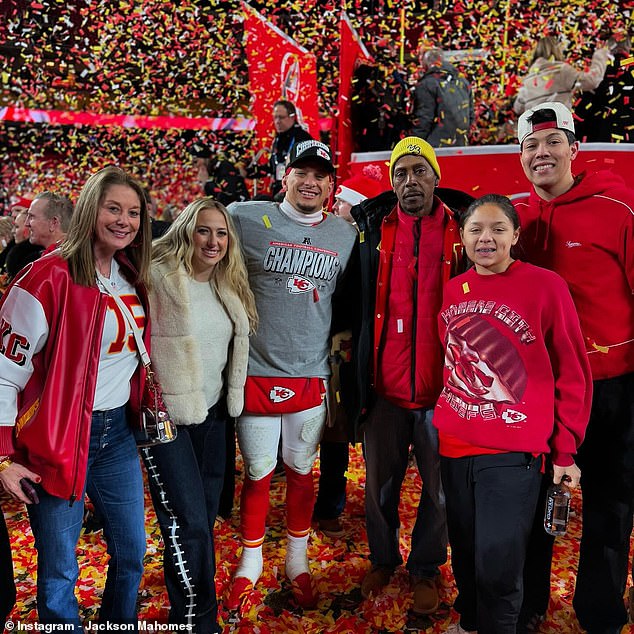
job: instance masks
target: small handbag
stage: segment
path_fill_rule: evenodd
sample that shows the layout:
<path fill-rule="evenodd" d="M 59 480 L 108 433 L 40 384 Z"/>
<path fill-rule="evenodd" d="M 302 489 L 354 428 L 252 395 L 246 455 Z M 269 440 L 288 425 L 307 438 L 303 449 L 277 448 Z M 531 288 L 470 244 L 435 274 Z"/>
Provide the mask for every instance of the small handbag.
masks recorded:
<path fill-rule="evenodd" d="M 129 309 L 112 289 L 108 279 L 97 272 L 98 279 L 103 287 L 112 297 L 132 329 L 141 361 L 146 371 L 145 382 L 142 390 L 139 426 L 132 426 L 136 441 L 138 447 L 149 447 L 169 443 L 177 438 L 177 428 L 170 415 L 163 400 L 161 387 L 152 368 L 151 362 L 140 331 Z"/>

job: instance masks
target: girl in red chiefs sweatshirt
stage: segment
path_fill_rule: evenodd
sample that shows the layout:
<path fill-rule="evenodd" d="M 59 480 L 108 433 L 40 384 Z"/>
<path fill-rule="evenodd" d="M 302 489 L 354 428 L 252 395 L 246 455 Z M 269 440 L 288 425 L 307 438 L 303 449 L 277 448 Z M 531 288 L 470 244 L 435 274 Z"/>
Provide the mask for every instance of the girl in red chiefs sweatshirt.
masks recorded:
<path fill-rule="evenodd" d="M 591 375 L 578 318 L 566 283 L 555 273 L 514 259 L 510 250 L 519 238 L 519 220 L 511 202 L 505 196 L 487 195 L 474 202 L 460 220 L 462 242 L 473 268 L 447 283 L 439 319 L 440 334 L 445 348 L 444 386 L 432 420 L 439 430 L 442 478 L 446 496 L 449 534 L 452 550 L 452 564 L 459 593 L 455 606 L 461 617 L 456 632 L 477 630 L 480 634 L 515 632 L 522 599 L 522 574 L 527 542 L 536 508 L 544 453 L 552 456 L 555 483 L 567 478 L 571 487 L 579 485 L 580 471 L 572 458 L 583 438 L 589 416 L 591 397 Z"/>

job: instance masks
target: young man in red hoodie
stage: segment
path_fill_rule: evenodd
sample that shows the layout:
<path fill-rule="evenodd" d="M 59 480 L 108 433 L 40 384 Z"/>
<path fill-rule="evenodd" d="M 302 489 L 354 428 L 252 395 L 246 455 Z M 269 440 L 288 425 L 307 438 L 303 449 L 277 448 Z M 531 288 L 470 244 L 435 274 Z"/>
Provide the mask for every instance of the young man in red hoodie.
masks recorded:
<path fill-rule="evenodd" d="M 607 171 L 574 175 L 571 167 L 579 151 L 572 115 L 561 103 L 545 102 L 527 111 L 520 117 L 518 127 L 520 158 L 525 174 L 533 186 L 529 196 L 515 203 L 522 222 L 522 244 L 526 260 L 555 271 L 566 280 L 578 312 L 593 376 L 594 387 L 592 410 L 585 440 L 578 453 L 578 463 L 582 470 L 583 526 L 577 582 L 573 604 L 580 623 L 590 634 L 619 632 L 628 619 L 623 600 L 627 577 L 630 538 L 634 508 L 634 193 L 617 174 Z"/>

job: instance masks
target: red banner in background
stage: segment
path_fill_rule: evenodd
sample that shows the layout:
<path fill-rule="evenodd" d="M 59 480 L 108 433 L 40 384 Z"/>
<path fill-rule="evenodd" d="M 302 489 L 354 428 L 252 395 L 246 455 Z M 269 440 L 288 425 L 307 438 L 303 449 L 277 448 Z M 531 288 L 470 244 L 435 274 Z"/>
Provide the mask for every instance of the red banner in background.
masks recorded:
<path fill-rule="evenodd" d="M 339 183 L 347 178 L 350 173 L 349 168 L 350 159 L 353 148 L 353 141 L 350 118 L 351 110 L 351 102 L 354 90 L 353 81 L 354 71 L 360 62 L 372 63 L 373 59 L 361 41 L 356 31 L 351 24 L 346 12 L 342 11 L 340 22 L 339 85 L 338 106 L 338 116 L 331 143 L 335 154 L 335 161 L 337 168 L 337 179 Z"/>
<path fill-rule="evenodd" d="M 243 117 L 229 118 L 194 117 L 174 116 L 151 116 L 128 114 L 110 114 L 80 111 L 40 110 L 28 109 L 11 105 L 0 107 L 0 121 L 10 121 L 54 125 L 99 126 L 113 126 L 131 128 L 152 129 L 156 128 L 165 129 L 205 129 L 217 131 L 248 131 L 254 128 L 254 121 Z"/>
<path fill-rule="evenodd" d="M 285 99 L 294 103 L 299 115 L 298 119 L 315 139 L 319 139 L 319 113 L 317 87 L 316 60 L 315 56 L 299 45 L 247 4 L 242 4 L 245 15 L 244 25 L 251 97 L 251 114 L 256 121 L 255 125 L 257 149 L 270 147 L 274 134 L 272 114 L 274 101 Z"/>

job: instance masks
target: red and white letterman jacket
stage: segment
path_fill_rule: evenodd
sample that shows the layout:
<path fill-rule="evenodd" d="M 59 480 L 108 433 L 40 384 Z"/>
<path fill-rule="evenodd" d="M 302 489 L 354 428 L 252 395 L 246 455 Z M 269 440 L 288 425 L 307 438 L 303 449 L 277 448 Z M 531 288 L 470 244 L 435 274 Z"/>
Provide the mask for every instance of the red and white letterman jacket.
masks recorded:
<path fill-rule="evenodd" d="M 108 299 L 96 286 L 86 287 L 73 282 L 66 261 L 54 253 L 33 262 L 22 271 L 4 295 L 0 304 L 0 455 L 7 455 L 42 476 L 42 485 L 50 494 L 74 501 L 83 491 L 88 459 L 91 421 L 99 363 L 102 333 Z M 131 381 L 130 407 L 138 412 L 143 377 L 138 369 Z M 146 289 L 138 284 L 136 291 L 148 316 Z M 116 257 L 123 270 L 133 273 L 130 263 L 121 255 Z M 150 330 L 147 317 L 143 339 L 149 350 Z"/>

